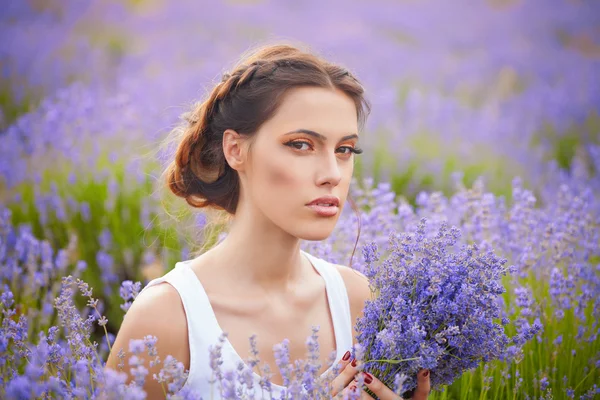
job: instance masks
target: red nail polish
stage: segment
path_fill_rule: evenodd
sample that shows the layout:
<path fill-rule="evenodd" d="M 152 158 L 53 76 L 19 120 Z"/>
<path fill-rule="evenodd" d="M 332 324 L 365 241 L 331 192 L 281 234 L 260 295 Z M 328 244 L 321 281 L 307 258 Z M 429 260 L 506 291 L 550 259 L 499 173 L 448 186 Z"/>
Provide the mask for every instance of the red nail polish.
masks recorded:
<path fill-rule="evenodd" d="M 427 372 L 424 372 L 423 376 L 426 377 L 429 375 L 429 370 L 425 371 Z"/>
<path fill-rule="evenodd" d="M 350 358 L 351 354 L 349 351 L 347 351 L 342 358 L 343 361 L 347 361 Z"/>
<path fill-rule="evenodd" d="M 357 362 L 355 358 L 353 358 L 351 364 L 352 367 L 356 367 L 357 366 Z"/>
<path fill-rule="evenodd" d="M 371 384 L 373 381 L 373 376 L 367 372 L 363 372 L 364 376 L 364 382 L 367 384 Z"/>

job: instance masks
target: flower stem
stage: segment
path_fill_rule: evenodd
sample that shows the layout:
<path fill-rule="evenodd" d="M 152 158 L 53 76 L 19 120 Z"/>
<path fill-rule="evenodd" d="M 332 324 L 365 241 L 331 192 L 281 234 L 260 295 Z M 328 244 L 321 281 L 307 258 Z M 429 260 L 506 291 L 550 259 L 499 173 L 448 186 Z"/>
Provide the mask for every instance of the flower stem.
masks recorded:
<path fill-rule="evenodd" d="M 394 364 L 398 364 L 402 362 L 416 360 L 421 359 L 418 357 L 414 358 L 410 358 L 398 360 L 389 360 L 385 359 L 373 360 L 364 361 L 365 364 L 368 363 L 382 362 L 387 363 Z"/>

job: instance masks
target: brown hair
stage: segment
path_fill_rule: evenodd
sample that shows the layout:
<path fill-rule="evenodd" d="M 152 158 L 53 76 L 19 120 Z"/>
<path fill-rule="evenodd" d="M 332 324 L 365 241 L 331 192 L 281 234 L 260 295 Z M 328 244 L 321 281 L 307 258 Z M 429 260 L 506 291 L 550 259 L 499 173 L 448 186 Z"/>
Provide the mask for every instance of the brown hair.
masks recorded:
<path fill-rule="evenodd" d="M 223 131 L 230 128 L 243 135 L 250 136 L 275 113 L 285 92 L 290 88 L 308 86 L 339 89 L 353 99 L 356 105 L 359 125 L 363 127 L 370 110 L 370 105 L 363 96 L 364 90 L 362 86 L 347 69 L 331 63 L 312 53 L 287 44 L 278 44 L 259 47 L 244 58 L 228 73 L 224 74 L 221 81 L 214 87 L 205 101 L 194 105 L 191 111 L 183 114 L 184 127 L 179 127 L 183 136 L 178 146 L 174 160 L 165 171 L 168 186 L 172 192 L 194 207 L 210 207 L 224 210 L 235 215 L 240 189 L 238 174 L 226 162 L 222 148 Z"/>

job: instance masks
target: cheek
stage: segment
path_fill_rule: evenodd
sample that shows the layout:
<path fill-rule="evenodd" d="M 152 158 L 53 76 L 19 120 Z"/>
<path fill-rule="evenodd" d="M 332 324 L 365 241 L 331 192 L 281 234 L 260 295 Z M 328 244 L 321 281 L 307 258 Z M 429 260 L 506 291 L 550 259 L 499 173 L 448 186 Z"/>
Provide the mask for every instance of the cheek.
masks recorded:
<path fill-rule="evenodd" d="M 296 177 L 294 175 L 291 171 L 286 170 L 284 165 L 267 165 L 265 171 L 265 180 L 267 184 L 273 187 L 277 187 L 281 186 L 285 187 L 289 186 L 293 186 L 296 181 Z"/>
<path fill-rule="evenodd" d="M 302 176 L 301 169 L 296 168 L 290 161 L 289 157 L 285 157 L 280 154 L 271 154 L 270 156 L 266 156 L 261 164 L 261 180 L 265 187 L 262 189 L 269 191 L 284 189 L 287 190 L 294 189 L 298 189 L 302 181 Z"/>

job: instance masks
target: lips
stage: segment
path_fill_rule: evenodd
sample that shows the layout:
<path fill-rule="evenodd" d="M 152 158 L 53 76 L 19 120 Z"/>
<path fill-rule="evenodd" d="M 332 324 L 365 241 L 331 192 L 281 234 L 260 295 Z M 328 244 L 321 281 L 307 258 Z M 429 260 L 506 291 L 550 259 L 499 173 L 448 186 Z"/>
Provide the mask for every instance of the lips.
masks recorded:
<path fill-rule="evenodd" d="M 313 205 L 324 206 L 334 206 L 338 207 L 339 205 L 339 200 L 337 197 L 333 196 L 325 196 L 318 198 L 307 204 L 309 206 Z"/>
<path fill-rule="evenodd" d="M 318 215 L 324 217 L 330 217 L 334 216 L 338 213 L 339 209 L 339 199 L 334 196 L 324 196 L 319 198 L 318 198 L 307 204 L 307 206 L 311 209 Z"/>

